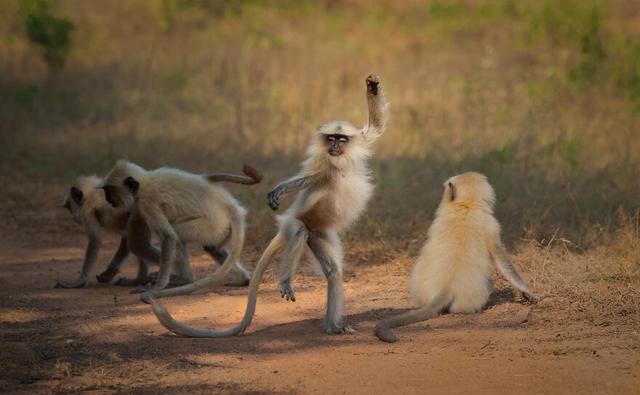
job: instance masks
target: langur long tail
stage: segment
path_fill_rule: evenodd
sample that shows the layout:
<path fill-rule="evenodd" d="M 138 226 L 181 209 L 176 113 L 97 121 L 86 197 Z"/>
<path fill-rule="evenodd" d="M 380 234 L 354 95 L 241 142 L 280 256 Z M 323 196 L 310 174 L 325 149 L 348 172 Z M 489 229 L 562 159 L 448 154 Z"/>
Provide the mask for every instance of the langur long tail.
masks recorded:
<path fill-rule="evenodd" d="M 227 182 L 248 185 L 252 185 L 260 183 L 263 177 L 261 173 L 256 169 L 251 166 L 245 164 L 243 167 L 243 172 L 245 176 L 233 174 L 223 173 L 215 173 L 203 175 L 209 182 Z"/>
<path fill-rule="evenodd" d="M 162 305 L 151 295 L 148 299 L 153 311 L 157 318 L 164 327 L 176 334 L 188 337 L 202 337 L 207 338 L 228 337 L 242 334 L 251 323 L 255 311 L 258 288 L 265 270 L 268 266 L 274 254 L 281 250 L 284 245 L 282 236 L 278 233 L 272 240 L 267 247 L 258 262 L 255 268 L 250 281 L 248 299 L 246 310 L 242 320 L 238 325 L 227 329 L 220 330 L 199 328 L 176 321 Z"/>
<path fill-rule="evenodd" d="M 394 343 L 397 339 L 391 330 L 391 328 L 408 325 L 414 323 L 423 321 L 437 316 L 450 302 L 450 298 L 441 294 L 425 305 L 419 308 L 381 321 L 376 325 L 375 332 L 376 336 L 382 341 L 390 343 Z"/>

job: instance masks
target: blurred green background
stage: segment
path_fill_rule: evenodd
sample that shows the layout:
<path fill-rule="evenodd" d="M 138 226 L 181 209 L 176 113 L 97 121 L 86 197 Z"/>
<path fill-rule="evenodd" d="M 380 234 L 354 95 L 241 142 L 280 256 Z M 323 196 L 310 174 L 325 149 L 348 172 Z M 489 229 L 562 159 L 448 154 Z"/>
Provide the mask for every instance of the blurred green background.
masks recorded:
<path fill-rule="evenodd" d="M 330 119 L 347 119 L 360 126 L 366 119 L 364 78 L 370 73 L 379 74 L 391 106 L 390 127 L 377 146 L 371 165 L 377 184 L 376 195 L 362 221 L 346 235 L 349 242 L 371 242 L 372 252 L 403 250 L 413 254 L 420 245 L 441 193 L 441 183 L 450 176 L 471 169 L 487 174 L 498 194 L 497 212 L 507 241 L 563 239 L 578 251 L 609 240 L 622 223 L 637 222 L 640 203 L 640 1 L 563 0 L 370 1 L 352 0 L 292 1 L 152 0 L 1 0 L 0 5 L 0 179 L 6 187 L 1 200 L 4 209 L 43 207 L 61 199 L 64 189 L 78 174 L 104 174 L 118 158 L 127 158 L 149 168 L 166 165 L 197 172 L 220 170 L 238 171 L 244 161 L 263 170 L 266 183 L 254 188 L 231 188 L 251 211 L 253 239 L 261 242 L 273 233 L 264 196 L 275 182 L 295 172 L 313 128 Z"/>

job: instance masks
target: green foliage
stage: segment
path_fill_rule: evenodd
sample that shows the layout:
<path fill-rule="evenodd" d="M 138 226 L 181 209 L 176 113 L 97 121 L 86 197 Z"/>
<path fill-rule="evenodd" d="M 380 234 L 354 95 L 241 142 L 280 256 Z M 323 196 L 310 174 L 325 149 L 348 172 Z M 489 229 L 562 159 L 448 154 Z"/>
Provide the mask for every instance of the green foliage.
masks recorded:
<path fill-rule="evenodd" d="M 37 86 L 29 84 L 25 84 L 23 85 L 18 85 L 14 91 L 14 95 L 16 102 L 20 105 L 24 107 L 29 107 L 33 106 L 36 100 L 41 92 Z"/>
<path fill-rule="evenodd" d="M 576 137 L 571 137 L 573 138 L 568 138 L 563 141 L 559 143 L 557 148 L 562 159 L 570 166 L 571 170 L 575 170 L 578 165 L 578 155 L 580 151 L 581 145 L 580 139 Z"/>
<path fill-rule="evenodd" d="M 486 158 L 490 161 L 500 164 L 506 164 L 512 162 L 515 158 L 514 151 L 514 147 L 509 144 L 503 144 L 500 148 L 490 151 L 486 154 Z"/>
<path fill-rule="evenodd" d="M 569 73 L 572 78 L 577 81 L 591 80 L 601 68 L 606 58 L 603 39 L 600 29 L 601 19 L 599 11 L 595 8 L 591 12 L 591 17 L 584 22 L 584 26 L 580 26 L 579 39 L 579 49 L 580 57 L 577 63 L 571 67 Z"/>
<path fill-rule="evenodd" d="M 50 70 L 55 71 L 61 70 L 65 63 L 69 53 L 71 44 L 71 33 L 75 28 L 73 23 L 66 18 L 54 16 L 51 12 L 53 2 L 49 0 L 27 0 L 22 3 L 22 13 L 28 37 L 30 41 L 42 47 L 44 58 Z"/>
<path fill-rule="evenodd" d="M 626 78 L 623 80 L 628 100 L 629 99 L 633 103 L 638 103 L 640 100 L 640 41 L 635 41 L 630 46 L 630 58 L 628 63 L 629 67 Z"/>

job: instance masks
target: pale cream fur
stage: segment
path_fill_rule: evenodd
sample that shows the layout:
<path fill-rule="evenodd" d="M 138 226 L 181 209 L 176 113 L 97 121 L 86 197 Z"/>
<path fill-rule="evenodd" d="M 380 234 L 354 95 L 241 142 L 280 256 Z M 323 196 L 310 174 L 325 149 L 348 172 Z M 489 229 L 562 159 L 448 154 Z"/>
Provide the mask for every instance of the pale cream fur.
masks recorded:
<path fill-rule="evenodd" d="M 235 281 L 246 284 L 250 275 L 238 261 L 244 242 L 244 227 L 246 211 L 226 189 L 219 185 L 210 182 L 202 176 L 171 168 L 163 168 L 147 171 L 130 162 L 120 160 L 106 178 L 104 184 L 113 188 L 116 202 L 132 214 L 128 229 L 129 233 L 136 233 L 140 223 L 146 225 L 152 234 L 162 241 L 162 251 L 161 268 L 157 282 L 151 289 L 155 296 L 169 296 L 189 293 L 207 284 L 221 280 L 232 270 Z M 175 249 L 189 242 L 228 250 L 229 256 L 225 261 L 221 269 L 215 272 L 215 277 L 208 276 L 205 282 L 198 283 L 197 287 L 180 287 L 160 292 L 167 285 L 170 271 L 174 269 L 185 274 L 191 273 L 188 266 L 173 268 L 175 254 Z M 140 184 L 135 196 L 122 184 L 127 177 L 132 177 Z M 134 243 L 132 247 L 135 254 L 138 248 L 145 247 L 144 243 Z"/>
<path fill-rule="evenodd" d="M 471 313 L 480 311 L 486 304 L 492 290 L 491 267 L 494 262 L 500 272 L 527 298 L 535 300 L 536 298 L 508 259 L 500 238 L 500 226 L 493 214 L 495 199 L 495 192 L 484 175 L 472 171 L 451 178 L 444 183 L 445 189 L 434 220 L 429 229 L 427 242 L 422 249 L 412 272 L 410 283 L 411 300 L 418 309 L 380 321 L 376 327 L 376 334 L 382 341 L 391 342 L 397 341 L 390 328 L 396 327 L 428 319 L 435 316 L 446 309 L 452 313 Z"/>

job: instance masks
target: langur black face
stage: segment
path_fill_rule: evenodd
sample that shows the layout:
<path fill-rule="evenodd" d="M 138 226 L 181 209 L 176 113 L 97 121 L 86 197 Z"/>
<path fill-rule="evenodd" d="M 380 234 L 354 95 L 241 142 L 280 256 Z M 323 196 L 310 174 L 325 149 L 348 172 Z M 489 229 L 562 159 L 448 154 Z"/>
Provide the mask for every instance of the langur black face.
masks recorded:
<path fill-rule="evenodd" d="M 117 193 L 115 192 L 116 187 L 112 185 L 105 185 L 101 187 L 104 191 L 106 201 L 113 207 L 118 207 L 119 203 L 117 198 L 116 197 Z"/>
<path fill-rule="evenodd" d="M 345 135 L 338 134 L 325 135 L 325 143 L 327 147 L 328 153 L 332 156 L 339 156 L 343 154 L 346 146 L 349 142 L 349 137 Z"/>

